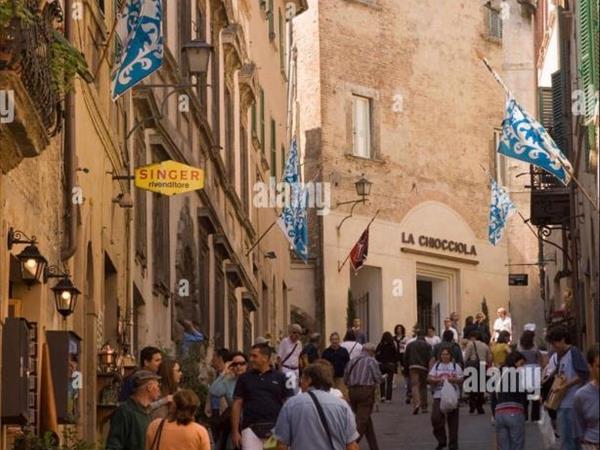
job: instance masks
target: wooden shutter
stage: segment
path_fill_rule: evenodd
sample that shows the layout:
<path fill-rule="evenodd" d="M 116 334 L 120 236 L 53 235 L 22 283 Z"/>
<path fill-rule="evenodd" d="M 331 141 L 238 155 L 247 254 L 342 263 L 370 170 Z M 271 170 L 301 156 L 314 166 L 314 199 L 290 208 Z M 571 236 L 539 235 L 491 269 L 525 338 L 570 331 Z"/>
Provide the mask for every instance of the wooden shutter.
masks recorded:
<path fill-rule="evenodd" d="M 369 158 L 370 156 L 370 101 L 368 98 L 357 96 L 353 96 L 353 155 Z"/>
<path fill-rule="evenodd" d="M 568 130 L 569 130 L 565 105 L 566 99 L 564 85 L 564 71 L 557 71 L 552 74 L 552 99 L 553 121 L 553 139 L 564 154 L 568 157 L 568 145 L 569 141 Z"/>
<path fill-rule="evenodd" d="M 265 150 L 265 98 L 264 91 L 261 87 L 260 92 L 260 136 L 261 150 L 264 154 Z"/>
<path fill-rule="evenodd" d="M 540 122 L 548 132 L 552 134 L 553 128 L 553 112 L 552 87 L 539 87 L 538 90 L 538 117 Z"/>
<path fill-rule="evenodd" d="M 268 9 L 267 13 L 268 19 L 268 36 L 270 41 L 272 41 L 275 37 L 274 16 L 274 4 L 273 0 L 269 0 L 268 3 Z"/>
<path fill-rule="evenodd" d="M 595 104 L 595 92 L 598 88 L 598 65 L 600 62 L 598 56 L 599 47 L 598 36 L 598 7 L 597 0 L 579 0 L 578 5 L 578 22 L 579 28 L 578 51 L 578 56 L 579 88 L 583 90 L 585 94 L 585 116 L 586 122 L 593 117 Z"/>
<path fill-rule="evenodd" d="M 270 150 L 270 172 L 272 177 L 277 177 L 276 154 L 276 125 L 275 121 L 272 118 L 271 121 Z"/>

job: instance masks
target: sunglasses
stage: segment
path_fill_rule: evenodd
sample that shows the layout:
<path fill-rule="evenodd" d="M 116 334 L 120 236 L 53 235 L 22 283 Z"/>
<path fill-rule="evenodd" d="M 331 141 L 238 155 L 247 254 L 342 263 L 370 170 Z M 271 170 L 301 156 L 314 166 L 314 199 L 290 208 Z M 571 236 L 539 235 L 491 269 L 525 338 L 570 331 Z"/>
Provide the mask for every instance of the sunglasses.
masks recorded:
<path fill-rule="evenodd" d="M 242 367 L 247 365 L 247 363 L 245 362 L 235 362 L 237 363 L 233 363 L 232 362 L 231 367 L 238 367 L 242 366 Z"/>

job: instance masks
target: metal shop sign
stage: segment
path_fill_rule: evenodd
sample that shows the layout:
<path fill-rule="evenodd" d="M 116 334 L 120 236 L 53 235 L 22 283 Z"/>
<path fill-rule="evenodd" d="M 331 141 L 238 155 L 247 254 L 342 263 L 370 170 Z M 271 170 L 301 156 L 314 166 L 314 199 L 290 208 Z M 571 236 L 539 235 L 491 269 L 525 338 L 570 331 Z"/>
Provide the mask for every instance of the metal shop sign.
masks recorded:
<path fill-rule="evenodd" d="M 528 274 L 509 274 L 509 286 L 527 286 L 528 284 Z"/>
<path fill-rule="evenodd" d="M 176 195 L 204 188 L 204 174 L 203 170 L 174 161 L 168 160 L 162 162 L 141 167 L 135 169 L 135 185 L 136 187 L 165 195 Z"/>
<path fill-rule="evenodd" d="M 418 236 L 416 239 L 412 233 L 408 233 L 402 232 L 402 243 L 415 245 L 416 244 L 421 247 L 445 251 L 467 255 L 477 255 L 476 249 L 475 245 L 470 245 L 465 243 L 452 240 L 438 238 L 422 235 Z"/>

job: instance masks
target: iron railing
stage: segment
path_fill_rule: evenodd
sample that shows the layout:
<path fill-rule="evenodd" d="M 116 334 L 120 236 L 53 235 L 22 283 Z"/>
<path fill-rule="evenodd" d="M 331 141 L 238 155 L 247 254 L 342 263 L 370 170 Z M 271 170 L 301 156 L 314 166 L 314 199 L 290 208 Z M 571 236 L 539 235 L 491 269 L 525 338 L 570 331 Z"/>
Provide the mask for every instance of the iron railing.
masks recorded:
<path fill-rule="evenodd" d="M 7 0 L 12 3 L 15 15 L 7 26 L 0 30 L 0 52 L 6 55 L 10 55 L 0 66 L 0 70 L 13 70 L 19 73 L 21 81 L 26 89 L 47 132 L 52 137 L 60 131 L 63 108 L 60 93 L 53 81 L 52 72 L 51 46 L 55 39 L 57 28 L 63 21 L 63 12 L 58 0 L 44 2 L 41 7 L 39 0 Z"/>

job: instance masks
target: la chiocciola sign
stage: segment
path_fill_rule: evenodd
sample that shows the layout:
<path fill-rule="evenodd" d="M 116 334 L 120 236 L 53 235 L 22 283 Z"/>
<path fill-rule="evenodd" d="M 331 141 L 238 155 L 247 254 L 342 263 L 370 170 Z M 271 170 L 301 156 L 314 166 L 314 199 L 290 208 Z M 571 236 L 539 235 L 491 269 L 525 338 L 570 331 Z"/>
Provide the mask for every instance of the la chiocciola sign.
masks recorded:
<path fill-rule="evenodd" d="M 472 255 L 476 257 L 477 253 L 475 245 L 470 245 L 465 243 L 447 239 L 443 239 L 421 235 L 420 235 L 415 239 L 413 233 L 402 232 L 402 243 L 405 244 L 416 245 L 427 248 L 446 251 L 452 253 L 456 253 L 466 255 Z"/>
<path fill-rule="evenodd" d="M 202 169 L 190 166 L 172 160 L 162 161 L 162 162 L 136 168 L 134 174 L 135 186 L 142 189 L 170 196 L 184 193 L 204 188 L 204 173 Z"/>

